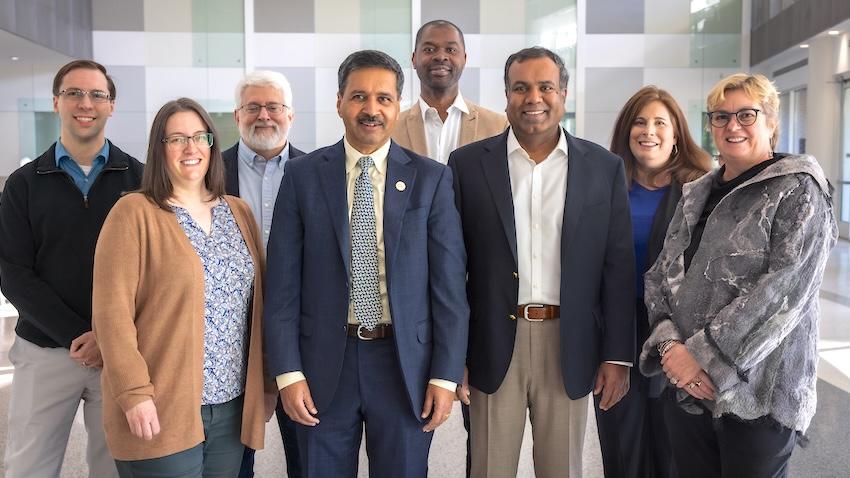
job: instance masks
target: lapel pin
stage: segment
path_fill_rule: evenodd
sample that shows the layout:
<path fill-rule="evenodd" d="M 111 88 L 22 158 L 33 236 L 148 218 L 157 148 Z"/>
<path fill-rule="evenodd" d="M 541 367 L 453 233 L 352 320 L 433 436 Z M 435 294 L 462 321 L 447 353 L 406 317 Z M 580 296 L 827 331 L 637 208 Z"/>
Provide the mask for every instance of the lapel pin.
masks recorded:
<path fill-rule="evenodd" d="M 406 184 L 402 181 L 398 181 L 395 185 L 396 189 L 400 192 L 403 192 L 406 188 Z"/>

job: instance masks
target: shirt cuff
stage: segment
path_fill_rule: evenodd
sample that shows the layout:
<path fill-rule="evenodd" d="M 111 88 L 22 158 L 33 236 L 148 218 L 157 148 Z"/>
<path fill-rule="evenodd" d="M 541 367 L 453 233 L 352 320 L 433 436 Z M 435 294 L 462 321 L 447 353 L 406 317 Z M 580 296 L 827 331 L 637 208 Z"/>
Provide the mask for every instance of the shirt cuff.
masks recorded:
<path fill-rule="evenodd" d="M 435 379 L 437 378 L 429 380 L 429 384 L 437 386 L 445 389 L 450 391 L 454 393 L 456 390 L 457 384 L 453 382 L 441 379 Z"/>
<path fill-rule="evenodd" d="M 292 372 L 288 372 L 277 376 L 276 379 L 278 390 L 281 390 L 286 387 L 294 383 L 305 380 L 307 379 L 301 371 L 294 371 Z"/>
<path fill-rule="evenodd" d="M 606 361 L 606 363 L 607 363 L 624 366 L 629 367 L 633 367 L 633 363 L 632 362 L 618 361 Z"/>

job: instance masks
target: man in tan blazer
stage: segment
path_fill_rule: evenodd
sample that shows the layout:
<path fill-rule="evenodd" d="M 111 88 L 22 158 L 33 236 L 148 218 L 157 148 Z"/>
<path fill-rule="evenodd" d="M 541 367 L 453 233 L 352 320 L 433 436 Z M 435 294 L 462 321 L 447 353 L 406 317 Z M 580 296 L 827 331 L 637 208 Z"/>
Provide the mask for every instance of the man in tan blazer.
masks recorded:
<path fill-rule="evenodd" d="M 446 165 L 451 152 L 464 145 L 497 135 L 506 130 L 508 124 L 506 116 L 487 109 L 465 100 L 460 92 L 458 83 L 466 63 L 465 41 L 462 31 L 454 24 L 446 20 L 434 20 L 423 24 L 417 32 L 412 61 L 421 85 L 420 96 L 412 107 L 400 113 L 391 138 L 401 146 Z M 468 391 L 463 394 L 462 412 L 465 430 L 470 431 Z M 470 443 L 467 439 L 467 456 L 466 471 L 468 477 L 470 470 Z"/>
<path fill-rule="evenodd" d="M 503 132 L 508 127 L 505 115 L 491 111 L 465 100 L 459 91 L 458 83 L 466 62 L 465 44 L 463 34 L 457 26 L 446 20 L 434 20 L 423 25 L 417 32 L 412 62 L 421 83 L 420 97 L 410 108 L 400 113 L 392 137 L 399 145 L 444 164 L 448 161 L 449 154 L 456 148 Z"/>

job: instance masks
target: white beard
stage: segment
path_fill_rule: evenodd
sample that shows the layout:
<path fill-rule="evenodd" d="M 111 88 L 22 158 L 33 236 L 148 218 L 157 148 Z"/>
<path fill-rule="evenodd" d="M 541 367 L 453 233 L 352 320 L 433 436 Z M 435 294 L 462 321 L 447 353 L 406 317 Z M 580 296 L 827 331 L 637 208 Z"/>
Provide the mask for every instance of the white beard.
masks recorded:
<path fill-rule="evenodd" d="M 257 121 L 246 128 L 240 128 L 240 133 L 244 143 L 250 148 L 255 151 L 264 151 L 274 149 L 279 145 L 285 141 L 286 137 L 285 133 L 281 131 L 280 126 L 275 123 L 265 124 L 262 126 L 272 126 L 275 131 L 271 134 L 258 134 L 255 132 Z"/>

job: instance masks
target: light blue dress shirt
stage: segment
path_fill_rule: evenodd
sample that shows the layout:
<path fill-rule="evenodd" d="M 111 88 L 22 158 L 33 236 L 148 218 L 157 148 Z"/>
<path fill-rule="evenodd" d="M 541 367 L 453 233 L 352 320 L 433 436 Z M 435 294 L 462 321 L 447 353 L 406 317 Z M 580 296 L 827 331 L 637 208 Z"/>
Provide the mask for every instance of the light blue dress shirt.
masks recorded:
<path fill-rule="evenodd" d="M 267 247 L 275 203 L 283 176 L 285 163 L 289 158 L 290 151 L 288 142 L 279 155 L 271 159 L 267 160 L 252 150 L 240 140 L 238 146 L 239 195 L 249 206 L 253 213 L 262 234 L 264 247 Z"/>
<path fill-rule="evenodd" d="M 56 143 L 55 154 L 56 165 L 70 176 L 74 183 L 86 198 L 90 188 L 103 168 L 109 156 L 109 142 L 105 140 L 103 147 L 93 161 L 90 171 L 86 174 L 77 162 L 70 155 L 63 145 L 60 138 Z"/>

